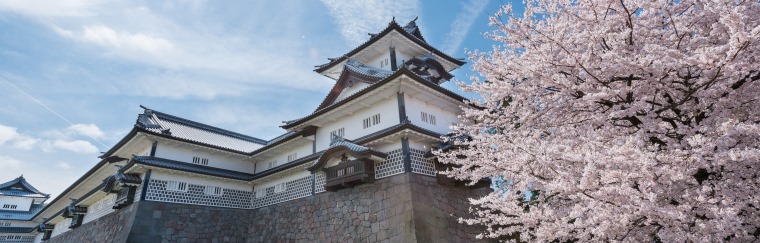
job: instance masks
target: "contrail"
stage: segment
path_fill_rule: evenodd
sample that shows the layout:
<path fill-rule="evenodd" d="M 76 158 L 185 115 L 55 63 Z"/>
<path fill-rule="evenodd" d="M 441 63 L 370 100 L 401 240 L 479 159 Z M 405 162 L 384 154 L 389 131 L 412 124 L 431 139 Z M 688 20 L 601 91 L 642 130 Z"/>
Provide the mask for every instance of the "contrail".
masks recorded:
<path fill-rule="evenodd" d="M 9 85 L 30 99 L 61 119 L 66 122 L 72 126 L 75 125 L 74 123 L 69 120 L 40 101 L 26 92 L 16 86 L 8 81 L 8 80 L 2 77 L 0 77 L 0 81 L 1 80 Z M 100 141 L 94 137 L 86 134 L 83 134 L 99 144 L 102 145 L 103 149 L 108 147 Z"/>

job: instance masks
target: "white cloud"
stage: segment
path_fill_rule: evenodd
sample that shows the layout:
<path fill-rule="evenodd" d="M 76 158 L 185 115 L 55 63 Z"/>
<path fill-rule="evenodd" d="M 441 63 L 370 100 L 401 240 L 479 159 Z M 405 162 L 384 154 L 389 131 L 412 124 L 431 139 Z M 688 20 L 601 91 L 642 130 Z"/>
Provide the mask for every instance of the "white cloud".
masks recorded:
<path fill-rule="evenodd" d="M 51 26 L 55 32 L 63 37 L 69 38 L 77 41 L 94 44 L 121 52 L 133 52 L 137 51 L 146 53 L 155 54 L 171 51 L 174 46 L 169 40 L 143 33 L 130 33 L 122 31 L 117 31 L 105 25 L 83 26 L 83 32 L 76 32 L 64 29 L 57 26 Z"/>
<path fill-rule="evenodd" d="M 4 146 L 6 143 L 10 145 L 10 147 L 25 150 L 30 150 L 38 143 L 38 139 L 32 137 L 27 135 L 21 134 L 17 132 L 15 127 L 5 126 L 0 124 L 0 146 Z"/>
<path fill-rule="evenodd" d="M 61 149 L 77 153 L 86 154 L 93 154 L 98 152 L 98 148 L 91 143 L 87 141 L 81 140 L 68 141 L 62 140 L 54 140 L 51 145 L 54 148 Z"/>
<path fill-rule="evenodd" d="M 74 133 L 79 134 L 96 139 L 102 139 L 106 137 L 105 133 L 97 126 L 94 124 L 75 124 L 68 127 L 67 130 Z"/>
<path fill-rule="evenodd" d="M 41 0 L 4 0 L 0 2 L 0 11 L 8 11 L 36 17 L 60 17 L 83 16 L 94 15 L 94 9 L 100 1 L 90 0 L 57 0 L 53 1 Z"/>
<path fill-rule="evenodd" d="M 0 156 L 0 168 L 2 171 L 6 171 L 10 169 L 17 169 L 21 168 L 22 164 L 22 162 L 13 158 L 6 156 Z"/>
<path fill-rule="evenodd" d="M 488 0 L 471 0 L 468 2 L 463 4 L 463 10 L 459 13 L 457 15 L 451 25 L 451 31 L 444 36 L 443 50 L 447 53 L 452 54 L 457 52 L 468 33 L 470 28 L 478 15 L 483 11 L 488 3 Z"/>
<path fill-rule="evenodd" d="M 403 0 L 399 1 L 389 0 L 353 1 L 329 0 L 322 0 L 329 10 L 330 14 L 336 21 L 340 27 L 342 36 L 351 44 L 359 44 L 365 42 L 369 37 L 367 33 L 373 33 L 379 31 L 378 27 L 383 27 L 395 16 L 398 22 L 411 20 L 420 14 L 419 2 L 415 0 Z"/>

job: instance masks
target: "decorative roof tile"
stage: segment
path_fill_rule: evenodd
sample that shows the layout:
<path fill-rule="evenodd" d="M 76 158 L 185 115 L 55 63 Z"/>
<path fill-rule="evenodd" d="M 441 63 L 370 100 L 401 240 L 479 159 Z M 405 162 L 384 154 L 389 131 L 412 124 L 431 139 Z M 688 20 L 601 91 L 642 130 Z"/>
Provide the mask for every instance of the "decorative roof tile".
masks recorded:
<path fill-rule="evenodd" d="M 43 193 L 28 183 L 22 175 L 15 179 L 4 183 L 0 184 L 0 195 L 15 196 L 23 197 L 46 198 L 50 195 Z"/>
<path fill-rule="evenodd" d="M 373 44 L 373 43 L 392 31 L 396 30 L 417 44 L 452 63 L 459 65 L 463 65 L 466 63 L 461 59 L 454 58 L 442 52 L 426 43 L 415 23 L 416 17 L 415 19 L 403 27 L 399 26 L 395 21 L 391 21 L 384 30 L 377 34 L 370 34 L 370 39 L 342 56 L 337 58 L 328 58 L 328 63 L 316 66 L 315 71 L 320 73 L 326 70 L 332 66 L 352 56 L 367 47 Z"/>
<path fill-rule="evenodd" d="M 253 151 L 268 143 L 264 140 L 233 132 L 219 128 L 175 116 L 149 109 L 141 106 L 145 109 L 144 113 L 139 115 L 135 126 L 156 134 L 195 142 L 231 150 L 239 152 L 246 153 Z"/>
<path fill-rule="evenodd" d="M 345 67 L 349 70 L 355 73 L 372 78 L 376 78 L 381 79 L 389 76 L 394 73 L 391 71 L 377 68 L 368 66 L 350 57 L 346 62 Z"/>

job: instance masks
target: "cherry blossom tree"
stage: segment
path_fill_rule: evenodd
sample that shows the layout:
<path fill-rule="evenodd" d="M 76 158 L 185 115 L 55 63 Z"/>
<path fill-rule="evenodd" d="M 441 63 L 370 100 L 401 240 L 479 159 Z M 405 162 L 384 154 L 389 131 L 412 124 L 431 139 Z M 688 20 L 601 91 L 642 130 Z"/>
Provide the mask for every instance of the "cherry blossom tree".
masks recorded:
<path fill-rule="evenodd" d="M 458 165 L 446 174 L 457 179 L 475 181 L 489 177 L 508 180 L 485 197 L 472 200 L 474 216 L 461 221 L 487 227 L 482 237 L 498 238 L 508 236 L 524 241 L 651 241 L 674 242 L 757 241 L 760 234 L 760 15 L 760 1 L 654 1 L 650 0 L 578 1 L 548 0 L 527 2 L 523 15 L 513 12 L 509 4 L 490 19 L 496 30 L 486 35 L 500 44 L 491 51 L 470 53 L 475 69 L 483 78 L 473 78 L 471 85 L 461 84 L 464 90 L 481 94 L 472 103 L 485 109 L 467 109 L 463 116 L 467 123 L 453 127 L 459 137 L 467 136 L 472 139 L 451 140 L 458 146 L 440 153 L 441 162 Z"/>

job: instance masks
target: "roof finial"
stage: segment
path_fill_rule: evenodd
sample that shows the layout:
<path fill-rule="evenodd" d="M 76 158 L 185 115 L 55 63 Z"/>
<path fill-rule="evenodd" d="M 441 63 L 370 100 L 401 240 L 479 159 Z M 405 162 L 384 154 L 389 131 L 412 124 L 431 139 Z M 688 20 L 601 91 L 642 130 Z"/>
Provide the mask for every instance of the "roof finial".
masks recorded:
<path fill-rule="evenodd" d="M 420 16 L 416 16 L 412 21 L 409 22 L 415 22 L 418 18 Z"/>
<path fill-rule="evenodd" d="M 392 16 L 392 20 L 391 23 L 395 23 L 395 16 Z"/>

